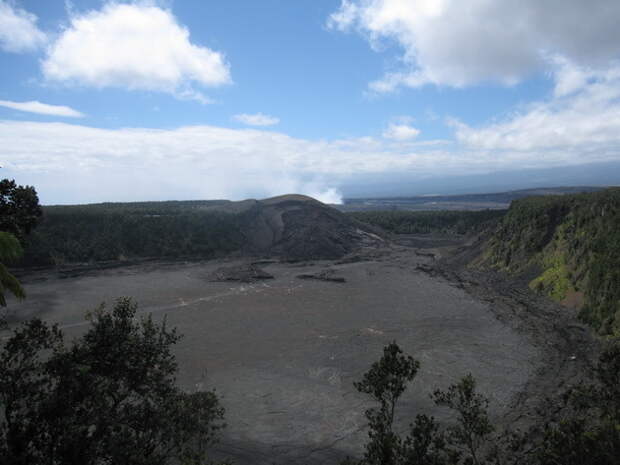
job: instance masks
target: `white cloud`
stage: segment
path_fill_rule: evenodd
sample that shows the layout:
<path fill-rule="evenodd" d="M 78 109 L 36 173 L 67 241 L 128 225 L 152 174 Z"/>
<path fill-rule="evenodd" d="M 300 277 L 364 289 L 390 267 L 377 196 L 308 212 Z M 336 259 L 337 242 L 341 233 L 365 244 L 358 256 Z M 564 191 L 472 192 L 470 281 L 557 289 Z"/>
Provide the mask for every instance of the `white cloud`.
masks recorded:
<path fill-rule="evenodd" d="M 45 44 L 46 40 L 46 35 L 38 29 L 36 16 L 22 9 L 15 8 L 6 1 L 0 0 L 0 49 L 9 52 L 17 53 L 31 51 L 35 50 Z"/>
<path fill-rule="evenodd" d="M 560 97 L 569 95 L 579 90 L 587 85 L 587 83 L 596 77 L 597 73 L 591 69 L 577 66 L 572 63 L 565 58 L 560 56 L 554 56 L 549 59 L 556 66 L 552 74 L 555 82 L 554 91 L 554 97 Z"/>
<path fill-rule="evenodd" d="M 189 98 L 207 103 L 208 99 L 191 86 L 196 83 L 203 86 L 219 86 L 231 82 L 229 66 L 221 53 L 190 43 L 189 31 L 178 23 L 170 11 L 148 4 L 124 4 L 111 2 L 104 5 L 101 10 L 73 16 L 68 27 L 49 48 L 47 55 L 42 64 L 42 68 L 45 78 L 49 80 L 95 87 L 116 87 L 173 93 L 180 98 Z"/>
<path fill-rule="evenodd" d="M 267 115 L 260 113 L 255 114 L 242 114 L 234 115 L 233 119 L 247 125 L 256 126 L 270 126 L 278 124 L 280 122 L 279 118 Z"/>
<path fill-rule="evenodd" d="M 332 28 L 344 31 L 355 30 L 366 36 L 376 50 L 382 49 L 385 42 L 394 41 L 403 49 L 401 69 L 388 72 L 383 78 L 370 84 L 370 88 L 377 92 L 390 92 L 401 86 L 417 87 L 427 84 L 461 87 L 481 82 L 492 81 L 508 84 L 514 84 L 532 73 L 548 69 L 548 56 L 559 56 L 579 66 L 606 67 L 609 60 L 620 58 L 620 30 L 618 23 L 620 16 L 620 3 L 616 0 L 600 0 L 596 2 L 556 0 L 466 0 L 343 0 L 340 9 L 330 16 L 328 23 Z"/>
<path fill-rule="evenodd" d="M 339 182 L 364 173 L 370 174 L 408 171 L 422 175 L 432 173 L 440 166 L 442 171 L 459 171 L 462 163 L 459 156 L 431 147 L 421 154 L 393 144 L 388 147 L 379 141 L 369 138 L 330 141 L 297 139 L 278 132 L 250 129 L 229 129 L 210 126 L 184 127 L 172 130 L 136 129 L 101 129 L 62 123 L 0 121 L 0 163 L 9 175 L 36 186 L 43 202 L 86 202 L 110 200 L 213 198 L 231 198 L 264 197 L 294 192 L 302 193 L 333 202 L 337 200 Z"/>
<path fill-rule="evenodd" d="M 382 135 L 384 138 L 396 140 L 401 141 L 410 140 L 416 138 L 420 134 L 420 130 L 405 123 L 391 123 Z"/>
<path fill-rule="evenodd" d="M 416 142 L 378 139 L 367 137 L 333 140 L 309 140 L 291 137 L 283 133 L 253 129 L 231 129 L 209 126 L 182 127 L 177 129 L 102 129 L 63 123 L 0 121 L 0 164 L 7 175 L 36 186 L 44 203 L 212 198 L 258 198 L 294 192 L 303 193 L 327 201 L 337 200 L 339 186 L 371 177 L 407 176 L 411 179 L 458 176 L 531 168 L 561 167 L 603 161 L 620 161 L 620 111 L 607 98 L 613 95 L 619 97 L 604 79 L 615 79 L 609 76 L 578 92 L 579 100 L 543 102 L 508 121 L 477 129 L 458 123 L 456 143 L 426 141 Z M 590 119 L 586 124 L 579 116 L 589 101 L 598 102 L 586 115 Z"/>
<path fill-rule="evenodd" d="M 459 122 L 455 122 L 457 140 L 468 149 L 494 151 L 498 159 L 509 157 L 531 158 L 530 162 L 535 162 L 534 158 L 537 154 L 541 163 L 557 158 L 564 159 L 568 156 L 573 162 L 599 160 L 620 160 L 620 64 L 599 73 L 561 63 L 556 73 L 556 85 L 553 97 L 545 101 L 533 103 L 502 121 L 492 123 L 480 128 L 474 128 Z"/>
<path fill-rule="evenodd" d="M 37 101 L 19 102 L 8 101 L 0 100 L 0 106 L 1 106 L 25 112 L 27 112 L 48 115 L 68 117 L 81 117 L 85 116 L 84 114 L 71 108 L 66 106 L 45 104 Z"/>

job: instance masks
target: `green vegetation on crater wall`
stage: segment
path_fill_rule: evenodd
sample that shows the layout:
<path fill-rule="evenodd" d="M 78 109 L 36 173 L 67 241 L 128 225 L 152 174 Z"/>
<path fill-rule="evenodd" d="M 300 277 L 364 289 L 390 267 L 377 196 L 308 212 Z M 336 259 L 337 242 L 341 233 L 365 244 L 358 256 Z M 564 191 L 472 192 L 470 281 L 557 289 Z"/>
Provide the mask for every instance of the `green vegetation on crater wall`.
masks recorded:
<path fill-rule="evenodd" d="M 568 268 L 565 255 L 561 252 L 557 252 L 549 257 L 545 257 L 543 261 L 543 266 L 544 272 L 539 276 L 530 282 L 529 286 L 534 290 L 545 293 L 555 300 L 560 301 L 566 298 L 569 291 L 576 290 L 571 281 L 571 274 Z"/>
<path fill-rule="evenodd" d="M 557 300 L 563 300 L 571 290 L 584 292 L 584 304 L 579 315 L 603 334 L 620 334 L 620 188 L 611 188 L 595 193 L 561 196 L 534 197 L 514 201 L 506 215 L 499 224 L 477 264 L 488 266 L 514 274 L 526 273 L 532 270 L 539 270 L 538 276 L 529 285 Z"/>

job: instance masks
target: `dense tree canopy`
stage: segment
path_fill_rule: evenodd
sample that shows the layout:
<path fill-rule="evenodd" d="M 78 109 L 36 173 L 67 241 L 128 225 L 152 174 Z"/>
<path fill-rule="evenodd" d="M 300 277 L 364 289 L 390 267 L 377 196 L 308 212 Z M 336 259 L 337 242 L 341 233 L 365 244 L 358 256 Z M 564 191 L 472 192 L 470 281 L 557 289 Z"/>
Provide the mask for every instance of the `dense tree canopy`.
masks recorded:
<path fill-rule="evenodd" d="M 25 294 L 23 289 L 18 281 L 8 270 L 4 263 L 8 263 L 13 262 L 19 258 L 23 252 L 20 244 L 16 237 L 9 233 L 5 232 L 0 232 L 0 306 L 6 306 L 6 301 L 5 292 L 8 291 L 18 298 L 24 298 Z"/>
<path fill-rule="evenodd" d="M 457 211 L 417 211 L 395 210 L 378 210 L 374 211 L 353 212 L 347 214 L 356 219 L 382 228 L 396 234 L 418 234 L 437 233 L 460 234 L 471 234 L 480 232 L 492 225 L 506 214 L 506 210 Z"/>
<path fill-rule="evenodd" d="M 54 265 L 73 263 L 144 258 L 210 258 L 237 250 L 241 247 L 243 238 L 239 230 L 239 215 L 209 208 L 213 202 L 189 201 L 185 202 L 156 202 L 55 206 L 43 207 L 44 216 L 40 224 L 26 240 L 23 265 Z"/>
<path fill-rule="evenodd" d="M 511 273 L 526 275 L 534 269 L 540 269 L 540 275 L 530 282 L 530 287 L 559 301 L 567 300 L 582 301 L 581 317 L 602 333 L 620 335 L 620 227 L 620 188 L 610 188 L 599 192 L 577 195 L 532 197 L 514 201 L 507 214 L 503 217 L 486 248 L 481 263 Z"/>
<path fill-rule="evenodd" d="M 29 321 L 14 331 L 0 353 L 0 464 L 5 465 L 79 465 L 122 464 L 126 465 L 203 464 L 207 459 L 207 448 L 215 440 L 217 431 L 222 428 L 223 411 L 214 392 L 185 393 L 175 384 L 176 362 L 171 350 L 180 336 L 164 324 L 157 324 L 149 316 L 138 318 L 136 304 L 125 298 L 117 301 L 111 311 L 102 306 L 92 313 L 90 330 L 74 342 L 67 344 L 61 330 L 36 319 Z"/>
<path fill-rule="evenodd" d="M 8 232 L 21 239 L 27 235 L 37 223 L 42 214 L 42 210 L 40 206 L 37 194 L 33 186 L 18 186 L 14 180 L 4 179 L 0 181 L 0 231 Z"/>
<path fill-rule="evenodd" d="M 25 292 L 16 278 L 8 271 L 6 264 L 14 262 L 22 256 L 23 252 L 19 240 L 23 240 L 35 225 L 42 213 L 36 192 L 32 186 L 17 186 L 14 180 L 2 179 L 0 183 L 0 306 L 6 306 L 6 291 L 10 292 L 17 298 L 25 298 Z"/>

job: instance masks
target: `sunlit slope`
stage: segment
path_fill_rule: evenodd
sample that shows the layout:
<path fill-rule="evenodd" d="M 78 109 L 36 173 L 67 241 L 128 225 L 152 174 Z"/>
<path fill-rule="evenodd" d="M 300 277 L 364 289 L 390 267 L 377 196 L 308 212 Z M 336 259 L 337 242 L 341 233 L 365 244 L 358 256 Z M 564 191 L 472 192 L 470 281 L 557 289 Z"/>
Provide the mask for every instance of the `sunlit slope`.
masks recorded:
<path fill-rule="evenodd" d="M 531 278 L 529 282 L 530 287 L 568 306 L 579 308 L 581 317 L 592 325 L 603 334 L 620 334 L 620 188 L 611 188 L 599 192 L 575 195 L 534 197 L 514 201 L 489 241 L 482 256 L 475 263 Z"/>

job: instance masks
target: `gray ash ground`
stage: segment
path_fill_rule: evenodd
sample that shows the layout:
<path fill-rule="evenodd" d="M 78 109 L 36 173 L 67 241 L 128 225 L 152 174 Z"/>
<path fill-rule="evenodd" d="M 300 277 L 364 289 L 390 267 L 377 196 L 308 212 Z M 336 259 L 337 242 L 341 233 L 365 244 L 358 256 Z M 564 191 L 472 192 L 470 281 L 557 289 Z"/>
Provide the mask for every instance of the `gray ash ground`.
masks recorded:
<path fill-rule="evenodd" d="M 400 403 L 398 425 L 404 430 L 416 413 L 429 413 L 445 421 L 447 413 L 433 406 L 428 396 L 435 388 L 444 388 L 470 372 L 478 379 L 480 390 L 491 398 L 492 415 L 501 423 L 527 422 L 544 403 L 545 396 L 578 377 L 588 365 L 594 344 L 587 331 L 566 310 L 517 287 L 494 275 L 462 269 L 456 261 L 434 261 L 451 250 L 436 241 L 429 243 L 433 248 L 421 250 L 416 238 L 416 248 L 399 245 L 359 252 L 345 260 L 298 263 L 261 263 L 261 268 L 275 278 L 253 282 L 213 282 L 206 278 L 222 267 L 238 267 L 250 263 L 241 259 L 191 263 L 154 263 L 84 273 L 63 279 L 50 272 L 23 277 L 29 297 L 24 303 L 11 302 L 13 322 L 35 316 L 60 324 L 72 337 L 86 330 L 85 311 L 104 301 L 110 303 L 119 296 L 134 296 L 142 311 L 177 327 L 184 337 L 175 349 L 180 369 L 178 381 L 185 389 L 216 389 L 226 409 L 227 429 L 217 453 L 240 464 L 306 464 L 335 463 L 344 456 L 359 454 L 367 437 L 363 412 L 370 404 L 365 397 L 356 392 L 352 384 L 380 357 L 383 346 L 394 340 L 421 362 L 421 370 Z M 343 284 L 296 278 L 300 274 L 319 275 L 327 269 L 346 280 Z"/>

